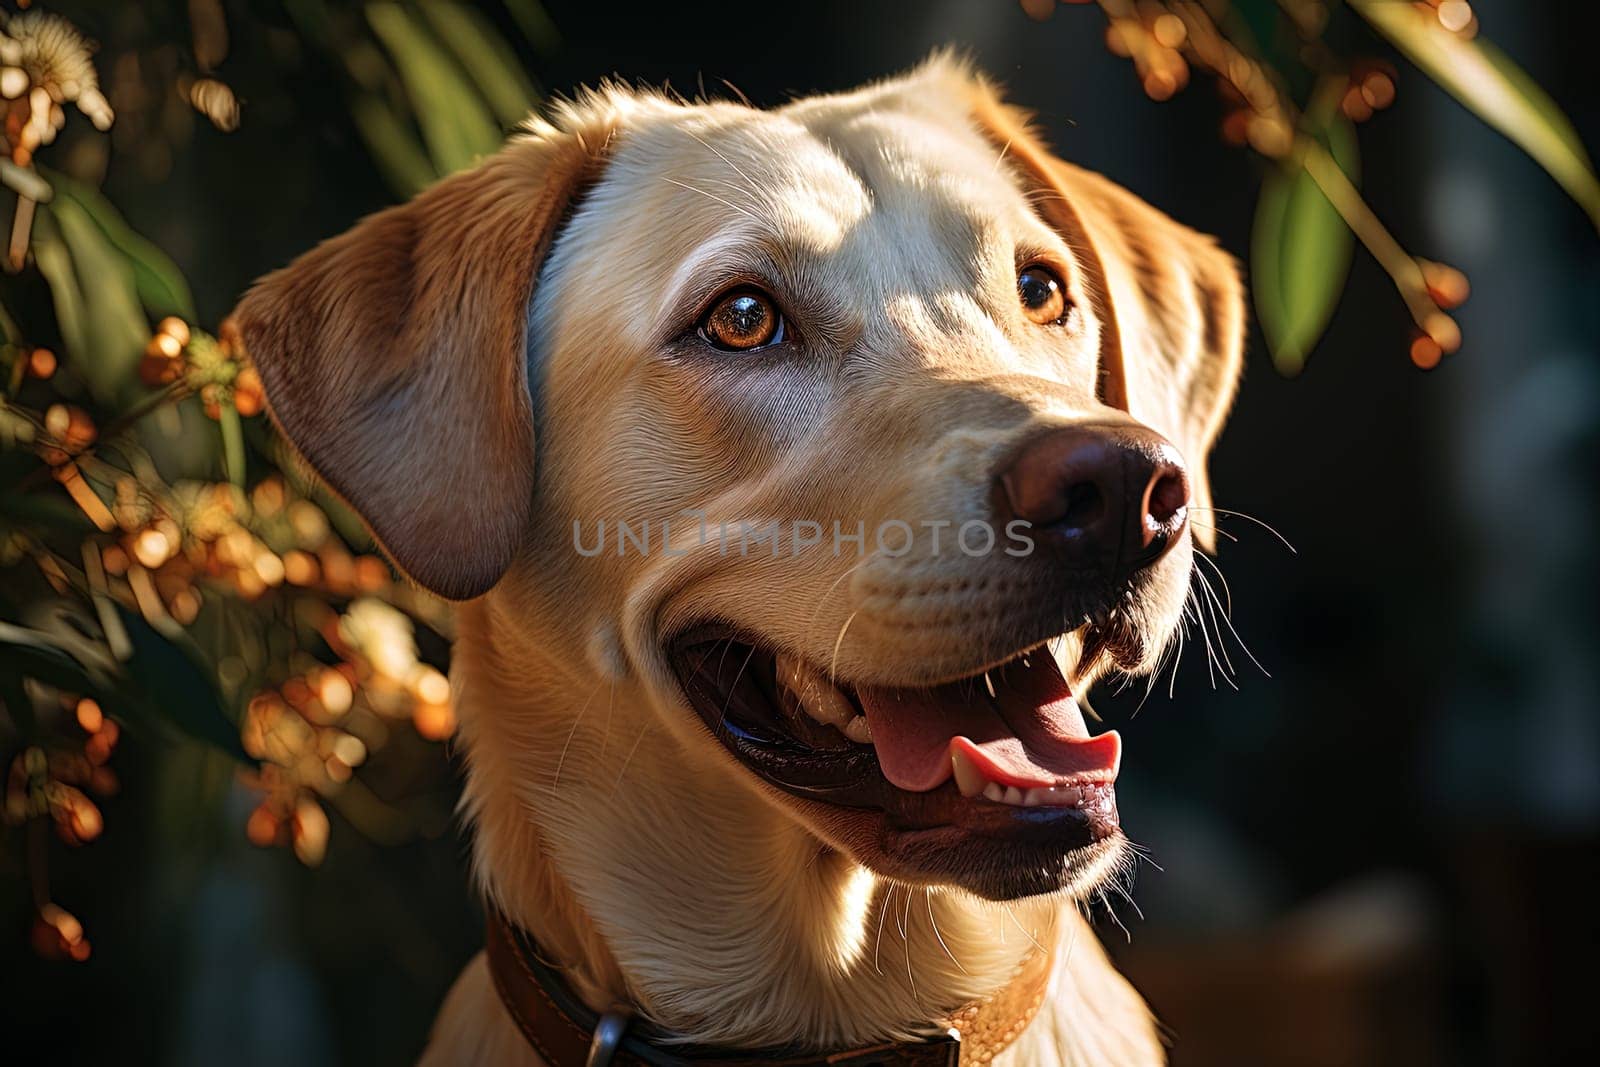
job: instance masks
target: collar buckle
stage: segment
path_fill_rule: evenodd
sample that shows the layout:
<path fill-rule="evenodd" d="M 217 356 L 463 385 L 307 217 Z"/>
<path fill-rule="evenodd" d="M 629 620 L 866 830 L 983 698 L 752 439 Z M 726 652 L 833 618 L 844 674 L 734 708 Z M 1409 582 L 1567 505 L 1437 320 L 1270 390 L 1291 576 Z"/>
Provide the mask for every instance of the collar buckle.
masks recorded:
<path fill-rule="evenodd" d="M 585 1067 L 610 1067 L 620 1048 L 633 1015 L 632 1010 L 625 1005 L 615 1005 L 600 1016 L 596 1022 L 586 1061 Z"/>

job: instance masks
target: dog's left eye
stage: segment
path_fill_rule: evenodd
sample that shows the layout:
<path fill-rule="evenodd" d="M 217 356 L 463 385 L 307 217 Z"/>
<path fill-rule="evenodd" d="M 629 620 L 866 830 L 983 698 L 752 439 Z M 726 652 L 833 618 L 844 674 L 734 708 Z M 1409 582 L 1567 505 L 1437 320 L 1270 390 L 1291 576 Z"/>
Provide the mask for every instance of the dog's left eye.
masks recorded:
<path fill-rule="evenodd" d="M 1025 313 L 1030 320 L 1041 325 L 1057 324 L 1065 319 L 1070 309 L 1064 289 L 1058 277 L 1047 268 L 1036 264 L 1024 268 L 1018 275 L 1017 283 L 1019 296 Z"/>
<path fill-rule="evenodd" d="M 758 290 L 740 289 L 729 293 L 720 298 L 702 318 L 698 325 L 699 336 L 713 346 L 724 351 L 749 351 L 774 345 L 786 339 L 786 322 L 771 298 Z"/>

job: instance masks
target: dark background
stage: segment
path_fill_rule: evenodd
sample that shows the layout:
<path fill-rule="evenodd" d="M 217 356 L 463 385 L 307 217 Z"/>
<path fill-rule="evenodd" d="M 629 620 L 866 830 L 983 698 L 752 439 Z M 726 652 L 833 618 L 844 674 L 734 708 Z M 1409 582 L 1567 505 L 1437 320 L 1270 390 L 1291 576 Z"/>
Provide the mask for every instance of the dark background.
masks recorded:
<path fill-rule="evenodd" d="M 1537 166 L 1402 62 L 1396 105 L 1362 128 L 1364 191 L 1409 250 L 1462 267 L 1475 291 L 1458 315 L 1466 345 L 1431 374 L 1409 365 L 1410 322 L 1387 278 L 1360 249 L 1338 315 L 1303 376 L 1281 379 L 1254 336 L 1239 403 L 1212 461 L 1217 503 L 1270 522 L 1298 551 L 1245 519 L 1229 519 L 1218 560 L 1232 588 L 1235 625 L 1264 672 L 1232 645 L 1239 690 L 1211 680 L 1197 648 L 1149 696 L 1095 694 L 1095 705 L 1128 742 L 1119 794 L 1125 828 L 1152 852 L 1133 897 L 1099 918 L 1108 942 L 1172 1031 L 1175 1063 L 1593 1063 L 1600 747 L 1594 554 L 1600 414 L 1600 243 L 1586 217 Z M 414 840 L 380 847 L 337 819 L 327 864 L 314 872 L 243 842 L 248 796 L 201 809 L 204 760 L 135 741 L 118 760 L 126 791 L 107 806 L 107 838 L 56 863 L 57 890 L 92 929 L 96 952 L 86 965 L 40 963 L 11 929 L 0 979 L 4 1040 L 13 1051 L 53 1050 L 66 1061 L 233 1065 L 407 1063 L 420 1048 L 440 997 L 481 940 L 461 836 L 447 819 L 453 783 L 443 757 L 420 803 L 436 814 Z M 1146 100 L 1128 64 L 1105 51 L 1098 11 L 1066 7 L 1037 24 L 1007 0 L 703 5 L 550 1 L 559 45 L 523 56 L 541 85 L 557 93 L 610 75 L 717 95 L 725 79 L 760 105 L 884 76 L 954 42 L 1037 113 L 1062 155 L 1099 170 L 1245 256 L 1261 161 L 1218 139 L 1219 99 L 1203 77 L 1167 104 Z M 234 42 L 225 72 L 244 103 L 243 127 L 226 135 L 202 126 L 156 184 L 130 154 L 113 154 L 105 188 L 134 224 L 172 252 L 195 287 L 203 321 L 216 323 L 251 279 L 392 199 L 350 125 L 326 62 L 284 46 L 288 20 L 274 4 L 228 3 Z M 1567 110 L 1591 148 L 1600 144 L 1593 80 L 1600 21 L 1592 4 L 1475 3 L 1485 33 L 1521 62 Z M 114 51 L 120 24 L 110 5 L 83 28 Z"/>

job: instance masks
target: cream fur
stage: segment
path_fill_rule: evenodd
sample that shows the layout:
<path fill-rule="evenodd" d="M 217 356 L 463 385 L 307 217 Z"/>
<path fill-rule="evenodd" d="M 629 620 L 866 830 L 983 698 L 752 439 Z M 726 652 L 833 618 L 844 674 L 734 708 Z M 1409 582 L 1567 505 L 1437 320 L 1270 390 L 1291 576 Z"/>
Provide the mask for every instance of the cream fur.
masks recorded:
<path fill-rule="evenodd" d="M 1241 337 L 1235 268 L 1214 246 L 1107 183 L 1057 162 L 963 64 L 939 57 L 903 78 L 766 112 L 610 88 L 568 104 L 476 174 L 527 166 L 492 195 L 469 173 L 424 194 L 430 227 L 454 219 L 473 240 L 411 248 L 417 274 L 437 277 L 444 257 L 494 265 L 448 297 L 410 280 L 376 310 L 353 305 L 326 266 L 330 254 L 359 258 L 375 228 L 414 233 L 415 205 L 394 209 L 264 282 L 240 307 L 241 334 L 263 369 L 275 415 L 303 454 L 359 507 L 414 578 L 450 594 L 487 593 L 461 605 L 452 672 L 468 772 L 464 804 L 482 891 L 541 941 L 594 1006 L 622 999 L 688 1040 L 746 1046 L 803 1042 L 842 1047 L 900 1035 L 1000 986 L 1033 942 L 1056 944 L 1052 998 L 1001 1063 L 1144 1065 L 1164 1058 L 1148 1010 L 1108 961 L 1076 902 L 1127 859 L 1114 846 L 1064 894 L 1000 906 L 949 888 L 907 885 L 875 873 L 823 813 L 757 784 L 688 712 L 664 656 L 663 639 L 688 622 L 719 617 L 854 680 L 906 684 L 961 676 L 1007 657 L 1042 624 L 1072 630 L 1015 559 L 935 553 L 923 533 L 905 557 L 722 555 L 672 526 L 682 553 L 575 554 L 573 520 L 672 523 L 686 507 L 723 519 L 983 517 L 995 460 L 1040 426 L 1144 420 L 1186 453 L 1195 479 L 1233 391 Z M 697 289 L 749 276 L 768 279 L 805 335 L 807 361 L 666 358 Z M 536 1063 L 497 1000 L 480 955 L 446 998 L 424 1064 Z M 532 413 L 439 380 L 408 392 L 408 379 L 464 373 L 407 346 L 407 337 L 465 337 L 443 348 L 478 380 L 522 382 L 505 363 L 504 322 L 449 325 L 455 316 L 500 314 L 527 300 Z M 1176 624 L 1193 557 L 1187 543 L 1165 557 L 1126 614 L 1139 668 L 1151 663 Z M 495 420 L 472 450 L 466 488 L 390 437 L 412 402 L 430 404 L 436 426 Z M 1042 332 L 1015 312 L 1015 273 L 1021 256 L 1054 264 L 1081 311 L 1069 328 Z M 399 522 L 393 495 L 430 493 L 427 524 Z M 336 339 L 290 337 L 308 299 Z M 1081 662 L 1071 639 L 1057 653 L 1082 687 L 1107 664 Z M 507 269 L 542 251 L 562 204 L 577 203 L 542 263 Z M 387 377 L 377 395 L 359 368 L 377 348 Z M 515 444 L 537 427 L 537 481 L 525 482 L 533 447 Z M 502 486 L 487 499 L 460 495 L 486 479 Z M 488 522 L 495 536 L 475 554 L 475 522 Z M 357 372 L 329 379 L 322 367 L 353 361 Z M 507 563 L 503 532 L 521 531 Z"/>

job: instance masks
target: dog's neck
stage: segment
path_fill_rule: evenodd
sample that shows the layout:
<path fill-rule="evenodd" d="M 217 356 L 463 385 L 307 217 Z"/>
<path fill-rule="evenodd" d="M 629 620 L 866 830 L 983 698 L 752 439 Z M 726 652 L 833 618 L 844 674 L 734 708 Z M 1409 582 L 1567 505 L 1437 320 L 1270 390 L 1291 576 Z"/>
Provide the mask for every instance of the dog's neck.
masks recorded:
<path fill-rule="evenodd" d="M 1059 958 L 1052 1011 L 1030 1028 L 1031 1038 L 1091 1050 L 1124 1040 L 1117 1027 L 1149 1031 L 1148 1017 L 1072 907 L 1047 899 L 995 906 L 962 894 L 894 886 L 820 843 L 811 833 L 702 754 L 687 753 L 657 722 L 627 678 L 604 679 L 552 645 L 528 640 L 525 612 L 493 595 L 461 608 L 454 673 L 468 767 L 465 807 L 474 827 L 477 874 L 489 897 L 563 965 L 573 987 L 596 1009 L 620 1001 L 634 1005 L 660 1025 L 698 1043 L 751 1047 L 797 1043 L 837 1048 L 909 1035 L 1007 984 L 1029 952 L 1054 951 Z M 1028 1055 L 1024 1062 L 1051 1063 L 1052 1055 Z M 1071 996 L 1101 1001 L 1072 1006 Z"/>

